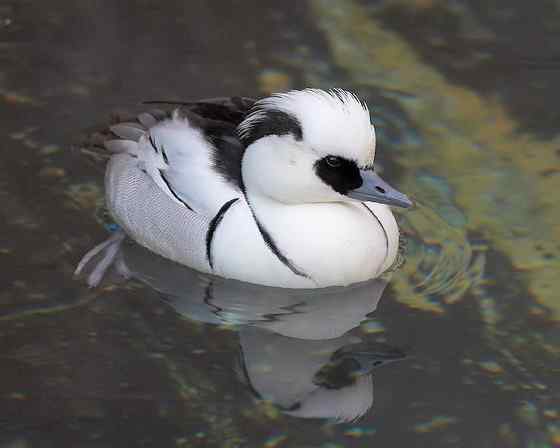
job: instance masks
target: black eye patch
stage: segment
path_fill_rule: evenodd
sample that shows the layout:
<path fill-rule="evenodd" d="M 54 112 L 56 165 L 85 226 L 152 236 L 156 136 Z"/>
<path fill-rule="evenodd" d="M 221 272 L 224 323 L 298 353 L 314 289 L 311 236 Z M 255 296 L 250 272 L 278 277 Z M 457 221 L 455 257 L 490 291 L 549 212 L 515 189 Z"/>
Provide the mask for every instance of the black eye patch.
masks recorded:
<path fill-rule="evenodd" d="M 344 195 L 348 193 L 349 191 L 360 187 L 363 183 L 358 166 L 355 162 L 342 157 L 329 155 L 321 159 L 315 163 L 315 169 L 316 173 L 321 180 L 333 188 L 337 192 Z"/>

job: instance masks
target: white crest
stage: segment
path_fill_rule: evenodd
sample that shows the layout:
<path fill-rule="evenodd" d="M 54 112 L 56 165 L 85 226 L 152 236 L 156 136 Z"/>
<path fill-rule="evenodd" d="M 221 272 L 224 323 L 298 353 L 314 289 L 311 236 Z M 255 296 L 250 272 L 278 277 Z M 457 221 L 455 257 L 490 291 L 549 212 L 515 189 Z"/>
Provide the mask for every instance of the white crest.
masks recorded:
<path fill-rule="evenodd" d="M 355 161 L 362 167 L 370 166 L 373 162 L 376 142 L 374 128 L 370 121 L 368 108 L 354 94 L 341 89 L 335 89 L 328 91 L 317 89 L 305 89 L 276 94 L 258 101 L 255 110 L 239 125 L 239 132 L 242 137 L 248 134 L 255 125 L 267 118 L 267 112 L 274 110 L 284 112 L 294 117 L 301 125 L 304 143 L 319 153 L 337 155 Z"/>

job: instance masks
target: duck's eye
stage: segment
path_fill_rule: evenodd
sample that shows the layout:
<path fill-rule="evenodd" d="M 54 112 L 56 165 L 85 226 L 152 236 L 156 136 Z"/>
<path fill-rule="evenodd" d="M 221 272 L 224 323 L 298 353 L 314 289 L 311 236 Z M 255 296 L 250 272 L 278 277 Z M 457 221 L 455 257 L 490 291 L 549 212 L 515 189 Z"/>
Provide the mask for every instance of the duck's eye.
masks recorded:
<path fill-rule="evenodd" d="M 338 168 L 342 165 L 342 161 L 340 157 L 334 156 L 327 156 L 325 159 L 326 162 L 329 167 L 334 168 Z"/>

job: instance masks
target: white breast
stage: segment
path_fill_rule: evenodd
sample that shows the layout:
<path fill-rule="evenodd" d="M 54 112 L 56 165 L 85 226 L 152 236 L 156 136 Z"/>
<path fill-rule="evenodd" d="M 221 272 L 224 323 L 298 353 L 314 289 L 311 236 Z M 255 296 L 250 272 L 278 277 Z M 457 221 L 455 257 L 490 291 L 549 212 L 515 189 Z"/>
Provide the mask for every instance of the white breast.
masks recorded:
<path fill-rule="evenodd" d="M 218 229 L 213 243 L 216 274 L 266 285 L 298 288 L 321 287 L 336 285 L 345 285 L 370 279 L 379 275 L 394 262 L 398 245 L 398 227 L 389 208 L 378 204 L 368 204 L 377 218 L 361 204 L 313 204 L 290 206 L 273 204 L 267 201 L 250 200 L 255 216 L 270 235 L 279 250 L 291 264 L 294 270 L 287 266 L 265 243 L 245 202 L 231 208 Z M 295 269 L 304 275 L 294 273 Z"/>
<path fill-rule="evenodd" d="M 318 286 L 312 279 L 296 275 L 284 264 L 278 258 L 265 243 L 248 206 L 242 198 L 237 205 L 232 206 L 224 218 L 215 234 L 212 246 L 214 258 L 214 269 L 216 274 L 221 276 L 269 286 L 276 286 L 294 288 L 314 288 Z"/>

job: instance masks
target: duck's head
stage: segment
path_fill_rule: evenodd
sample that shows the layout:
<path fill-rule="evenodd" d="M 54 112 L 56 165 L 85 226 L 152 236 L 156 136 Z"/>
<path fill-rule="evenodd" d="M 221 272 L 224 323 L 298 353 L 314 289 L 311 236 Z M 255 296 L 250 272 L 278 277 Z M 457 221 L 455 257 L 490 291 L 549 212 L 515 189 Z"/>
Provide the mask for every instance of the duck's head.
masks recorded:
<path fill-rule="evenodd" d="M 239 127 L 239 134 L 246 148 L 242 164 L 242 173 L 245 189 L 250 193 L 260 194 L 277 201 L 289 204 L 356 201 L 368 201 L 409 208 L 413 204 L 407 197 L 383 181 L 373 170 L 376 140 L 374 127 L 371 123 L 368 109 L 355 95 L 340 89 L 325 91 L 315 88 L 276 94 L 257 102 L 251 112 Z"/>

